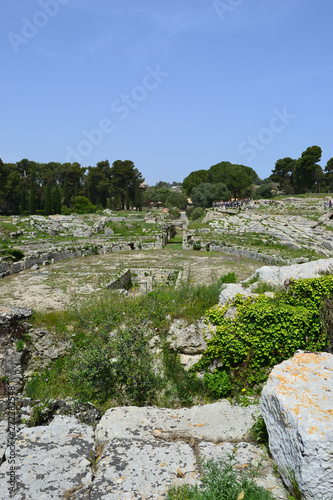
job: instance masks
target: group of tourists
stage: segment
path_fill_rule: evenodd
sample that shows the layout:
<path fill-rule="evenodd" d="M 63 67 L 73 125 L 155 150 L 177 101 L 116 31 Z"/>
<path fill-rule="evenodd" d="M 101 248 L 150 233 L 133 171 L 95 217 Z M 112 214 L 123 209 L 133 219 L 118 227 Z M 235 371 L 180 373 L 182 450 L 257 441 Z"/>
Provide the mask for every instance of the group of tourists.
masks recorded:
<path fill-rule="evenodd" d="M 247 205 L 251 200 L 247 198 L 244 199 L 234 200 L 225 201 L 213 202 L 213 207 L 215 208 L 219 207 L 226 208 L 239 208 L 245 204 Z"/>

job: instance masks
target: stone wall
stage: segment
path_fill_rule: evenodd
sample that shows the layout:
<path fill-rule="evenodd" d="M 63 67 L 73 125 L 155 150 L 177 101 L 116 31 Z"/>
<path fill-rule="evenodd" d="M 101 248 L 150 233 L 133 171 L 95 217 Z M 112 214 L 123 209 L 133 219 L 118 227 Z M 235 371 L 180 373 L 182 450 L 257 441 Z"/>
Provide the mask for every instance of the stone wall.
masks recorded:
<path fill-rule="evenodd" d="M 5 261 L 0 262 L 0 279 L 13 274 L 18 273 L 24 270 L 29 269 L 35 265 L 38 266 L 52 264 L 59 261 L 81 257 L 94 254 L 102 254 L 133 250 L 154 250 L 162 249 L 168 243 L 169 236 L 166 231 L 155 236 L 155 241 L 151 242 L 137 241 L 119 241 L 105 242 L 93 245 L 83 245 L 65 249 L 58 249 L 52 248 L 43 252 L 36 252 L 26 257 L 21 261 L 12 263 Z"/>
<path fill-rule="evenodd" d="M 106 286 L 107 289 L 123 289 L 127 290 L 129 288 L 131 281 L 131 271 L 130 269 L 126 269 L 126 270 L 121 272 L 118 276 L 109 283 Z"/>
<path fill-rule="evenodd" d="M 209 251 L 221 252 L 224 253 L 234 255 L 238 257 L 247 258 L 259 261 L 271 265 L 289 265 L 297 261 L 298 263 L 298 259 L 283 259 L 277 256 L 274 256 L 246 249 L 247 248 L 241 248 L 234 246 L 219 245 L 213 244 L 209 244 Z M 193 250 L 193 245 L 188 243 L 184 238 L 182 246 L 183 250 Z M 201 250 L 205 251 L 208 244 L 201 242 Z M 304 262 L 304 259 L 301 260 Z M 197 240 L 193 240 L 194 242 Z"/>

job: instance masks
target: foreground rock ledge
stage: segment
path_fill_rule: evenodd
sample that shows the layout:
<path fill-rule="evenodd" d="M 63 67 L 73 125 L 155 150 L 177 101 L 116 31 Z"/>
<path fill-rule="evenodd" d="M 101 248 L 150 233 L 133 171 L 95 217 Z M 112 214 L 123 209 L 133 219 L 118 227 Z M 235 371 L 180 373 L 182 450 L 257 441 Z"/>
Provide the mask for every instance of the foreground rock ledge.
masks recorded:
<path fill-rule="evenodd" d="M 294 357 L 282 363 L 274 368 L 262 393 L 260 403 L 262 413 L 268 430 L 270 450 L 287 485 L 291 487 L 290 472 L 294 471 L 297 482 L 301 491 L 306 499 L 331 500 L 333 495 L 333 355 L 326 353 L 314 353 L 298 351 Z"/>
<path fill-rule="evenodd" d="M 248 433 L 258 413 L 258 406 L 235 407 L 225 400 L 213 404 L 179 409 L 124 407 L 109 409 L 98 424 L 94 435 L 91 427 L 81 423 L 73 416 L 56 415 L 49 425 L 32 428 L 22 427 L 15 437 L 15 458 L 17 489 L 14 500 L 53 500 L 66 498 L 70 500 L 162 500 L 171 485 L 194 484 L 200 482 L 200 472 L 199 463 L 201 459 L 224 459 L 232 453 L 237 461 L 236 470 L 243 470 L 251 464 L 255 466 L 259 463 L 262 474 L 257 480 L 260 485 L 271 491 L 275 498 L 283 500 L 287 498 L 282 486 L 274 475 L 273 466 L 266 453 L 255 443 L 246 442 Z M 0 500 L 9 500 L 7 479 L 10 468 L 10 451 L 6 420 L 0 420 Z M 93 469 L 85 457 L 91 457 L 90 452 L 101 457 Z"/>

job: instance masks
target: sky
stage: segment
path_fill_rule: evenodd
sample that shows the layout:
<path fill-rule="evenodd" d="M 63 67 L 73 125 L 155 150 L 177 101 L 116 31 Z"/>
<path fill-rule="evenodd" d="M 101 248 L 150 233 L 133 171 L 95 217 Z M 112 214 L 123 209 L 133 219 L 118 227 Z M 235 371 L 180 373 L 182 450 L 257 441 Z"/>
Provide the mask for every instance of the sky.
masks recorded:
<path fill-rule="evenodd" d="M 5 163 L 17 162 L 24 158 L 38 162 L 79 162 L 83 167 L 95 166 L 99 161 L 132 160 L 150 186 L 159 181 L 180 182 L 194 170 L 205 169 L 222 161 L 251 166 L 262 180 L 269 176 L 277 160 L 284 157 L 298 158 L 306 148 L 315 145 L 322 147 L 322 168 L 333 155 L 333 51 L 333 0 L 148 0 L 2 0 L 0 8 L 0 57 L 1 61 L 0 96 L 0 156 Z"/>

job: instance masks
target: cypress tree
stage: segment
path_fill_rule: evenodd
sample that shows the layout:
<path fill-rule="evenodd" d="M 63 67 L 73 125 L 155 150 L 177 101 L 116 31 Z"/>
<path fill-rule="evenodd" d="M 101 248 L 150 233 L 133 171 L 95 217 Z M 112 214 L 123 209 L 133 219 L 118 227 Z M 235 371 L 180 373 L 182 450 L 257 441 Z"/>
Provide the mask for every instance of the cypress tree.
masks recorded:
<path fill-rule="evenodd" d="M 52 195 L 53 207 L 53 213 L 56 214 L 60 214 L 61 212 L 61 194 L 60 189 L 58 185 L 57 184 L 53 191 Z"/>
<path fill-rule="evenodd" d="M 45 200 L 44 211 L 46 216 L 51 215 L 53 212 L 52 193 L 51 184 L 52 183 L 48 182 L 45 189 Z"/>
<path fill-rule="evenodd" d="M 29 214 L 32 215 L 36 214 L 37 202 L 36 181 L 36 172 L 33 170 L 31 171 L 30 180 L 29 202 Z"/>

